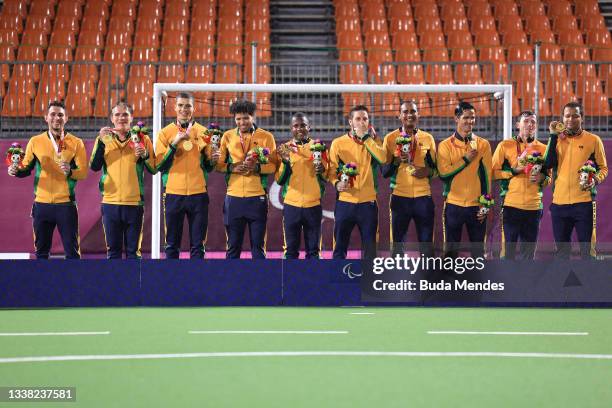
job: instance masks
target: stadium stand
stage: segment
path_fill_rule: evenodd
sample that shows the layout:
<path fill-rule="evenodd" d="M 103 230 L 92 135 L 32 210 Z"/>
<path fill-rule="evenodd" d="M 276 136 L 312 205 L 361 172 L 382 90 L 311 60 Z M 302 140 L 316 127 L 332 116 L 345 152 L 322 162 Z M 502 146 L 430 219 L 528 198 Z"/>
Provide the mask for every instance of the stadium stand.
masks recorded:
<path fill-rule="evenodd" d="M 136 107 L 136 117 L 146 117 L 152 114 L 151 94 L 153 82 L 253 82 L 252 41 L 257 43 L 257 83 L 273 82 L 269 1 L 215 0 L 105 0 L 93 2 L 77 0 L 5 0 L 0 11 L 0 94 L 3 116 L 18 118 L 41 114 L 50 98 L 65 98 L 77 117 L 107 117 L 109 102 L 125 98 Z M 370 83 L 386 84 L 401 83 L 496 83 L 510 81 L 514 84 L 520 110 L 532 107 L 535 78 L 533 45 L 541 43 L 542 112 L 556 112 L 562 98 L 574 97 L 593 109 L 593 115 L 606 115 L 610 111 L 611 75 L 612 40 L 597 2 L 593 0 L 509 0 L 334 0 L 335 31 L 340 82 L 349 84 Z M 233 93 L 197 95 L 197 111 L 206 116 L 227 117 L 229 104 L 239 96 Z M 423 115 L 442 113 L 431 96 L 413 95 L 424 108 Z M 257 95 L 261 117 L 271 117 L 272 95 L 266 93 Z M 385 115 L 398 104 L 399 95 L 387 95 L 377 108 Z M 344 108 L 363 99 L 361 95 L 343 94 Z M 490 105 L 483 112 L 494 113 Z M 448 95 L 451 99 L 468 95 Z M 172 114 L 172 107 L 168 106 L 165 113 Z"/>

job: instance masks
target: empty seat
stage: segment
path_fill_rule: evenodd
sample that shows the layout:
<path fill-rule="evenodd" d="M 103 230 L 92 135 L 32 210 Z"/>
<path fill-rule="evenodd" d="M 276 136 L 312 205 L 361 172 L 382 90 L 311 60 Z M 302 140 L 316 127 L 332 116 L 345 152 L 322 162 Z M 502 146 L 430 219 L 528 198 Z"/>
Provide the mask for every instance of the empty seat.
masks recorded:
<path fill-rule="evenodd" d="M 447 32 L 447 47 L 451 49 L 453 48 L 472 47 L 472 37 L 471 33 L 467 30 L 458 30 L 460 31 Z"/>
<path fill-rule="evenodd" d="M 551 3 L 548 8 L 548 15 L 552 17 L 565 16 L 569 16 L 573 15 L 570 3 L 564 0 L 558 0 Z"/>
<path fill-rule="evenodd" d="M 475 16 L 477 17 L 472 18 L 471 23 L 471 30 L 474 34 L 478 31 L 485 30 L 495 30 L 496 28 L 494 16 L 488 15 Z"/>
<path fill-rule="evenodd" d="M 420 48 L 424 49 L 433 48 L 440 48 L 445 47 L 445 41 L 444 36 L 441 32 L 437 31 L 433 31 L 428 33 L 424 33 L 420 38 L 419 42 Z"/>
<path fill-rule="evenodd" d="M 545 15 L 530 15 L 525 18 L 525 30 L 528 34 L 536 30 L 549 29 L 551 28 L 549 18 Z"/>
<path fill-rule="evenodd" d="M 552 44 L 555 44 L 555 38 L 553 32 L 547 28 L 543 28 L 545 29 L 531 31 L 529 35 L 529 43 L 533 45 L 537 42 Z"/>
<path fill-rule="evenodd" d="M 572 15 L 561 15 L 563 16 L 558 16 L 553 19 L 553 26 L 552 24 L 553 31 L 558 34 L 562 31 L 567 30 L 574 30 L 578 28 L 576 20 Z"/>
<path fill-rule="evenodd" d="M 477 31 L 474 35 L 474 46 L 478 47 L 499 46 L 500 44 L 499 36 L 495 28 L 490 30 L 485 30 Z"/>
<path fill-rule="evenodd" d="M 468 21 L 465 17 L 460 17 L 456 18 L 451 18 L 444 20 L 443 24 L 444 32 L 447 36 L 452 32 L 459 30 L 469 30 L 469 26 Z"/>
<path fill-rule="evenodd" d="M 611 38 L 610 33 L 607 29 L 593 29 L 595 30 L 590 30 L 586 32 L 586 44 L 590 46 L 612 46 L 612 42 Z"/>

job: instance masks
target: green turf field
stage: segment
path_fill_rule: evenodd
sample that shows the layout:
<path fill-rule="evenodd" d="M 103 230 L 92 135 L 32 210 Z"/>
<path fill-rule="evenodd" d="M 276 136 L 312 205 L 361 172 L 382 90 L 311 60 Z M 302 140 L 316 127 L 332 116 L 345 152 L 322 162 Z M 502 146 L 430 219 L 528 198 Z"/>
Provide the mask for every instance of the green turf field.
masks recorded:
<path fill-rule="evenodd" d="M 0 386 L 76 386 L 76 403 L 53 403 L 53 407 L 342 407 L 520 407 L 612 407 L 612 310 L 595 309 L 347 308 L 226 308 L 14 310 L 0 310 Z M 107 334 L 14 336 L 7 333 L 111 332 Z M 531 334 L 428 334 L 427 331 L 521 332 Z M 53 361 L 45 357 L 26 362 L 22 357 L 75 356 Z M 50 406 L 46 403 L 0 404 L 4 406 Z M 242 333 L 216 333 L 210 331 L 238 331 Z M 247 331 L 264 331 L 268 333 L 243 333 Z M 196 335 L 189 331 L 208 331 Z"/>

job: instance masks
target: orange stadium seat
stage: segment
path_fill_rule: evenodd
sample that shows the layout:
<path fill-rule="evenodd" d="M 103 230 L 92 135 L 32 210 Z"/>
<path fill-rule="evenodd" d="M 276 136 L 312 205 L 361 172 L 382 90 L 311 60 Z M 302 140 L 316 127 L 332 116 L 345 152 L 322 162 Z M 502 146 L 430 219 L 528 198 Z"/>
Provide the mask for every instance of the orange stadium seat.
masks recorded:
<path fill-rule="evenodd" d="M 553 97 L 551 96 L 554 95 L 554 91 L 558 88 L 557 83 L 569 82 L 568 79 L 565 64 L 548 63 L 544 63 L 541 68 L 548 68 L 542 74 L 542 79 L 545 85 L 544 90 L 545 94 L 549 97 Z"/>
<path fill-rule="evenodd" d="M 23 34 L 20 44 L 24 45 L 37 46 L 41 46 L 45 49 L 48 45 L 47 34 L 42 31 L 31 31 L 26 29 Z M 17 45 L 16 32 L 15 35 L 15 39 L 7 41 L 0 35 L 1 40 L 0 41 L 2 44 L 6 44 Z"/>
<path fill-rule="evenodd" d="M 578 28 L 576 20 L 572 15 L 561 15 L 553 19 L 553 26 L 552 24 L 553 31 L 558 34 L 562 31 L 567 30 L 573 30 Z"/>
<path fill-rule="evenodd" d="M 590 55 L 589 48 L 582 46 L 570 46 L 563 48 L 563 56 L 564 60 L 571 62 L 572 61 L 590 61 Z"/>
<path fill-rule="evenodd" d="M 387 11 L 387 15 L 390 19 L 393 17 L 404 18 L 408 17 L 412 17 L 412 11 L 409 3 L 395 3 L 388 5 Z"/>
<path fill-rule="evenodd" d="M 242 46 L 220 46 L 217 51 L 217 62 L 222 63 L 232 63 L 242 65 L 243 61 Z"/>
<path fill-rule="evenodd" d="M 130 48 L 132 45 L 132 38 L 131 34 L 127 32 L 113 31 L 109 30 L 106 39 L 106 47 L 125 47 Z"/>
<path fill-rule="evenodd" d="M 450 49 L 451 55 L 450 61 L 454 62 L 477 62 L 477 56 L 476 51 L 474 47 L 468 46 L 470 47 L 466 47 Z"/>
<path fill-rule="evenodd" d="M 47 16 L 51 19 L 55 18 L 55 8 L 53 4 L 45 0 L 40 0 L 38 1 L 33 1 L 31 5 L 29 11 L 28 16 L 34 15 L 43 16 Z"/>
<path fill-rule="evenodd" d="M 608 96 L 612 98 L 612 63 L 610 63 L 612 60 L 612 48 L 597 48 L 593 50 L 593 61 L 604 62 L 602 61 L 606 61 L 609 63 L 599 64 L 599 78 L 606 84 L 606 88 Z"/>
<path fill-rule="evenodd" d="M 354 32 L 360 32 L 361 28 L 359 18 L 355 17 L 355 18 L 338 19 L 336 22 L 336 31 L 339 32 L 347 31 Z"/>
<path fill-rule="evenodd" d="M 517 30 L 513 31 L 508 31 L 502 34 L 502 45 L 507 47 L 515 45 L 524 45 L 528 44 L 527 37 L 523 30 Z"/>
<path fill-rule="evenodd" d="M 530 15 L 525 18 L 525 31 L 530 34 L 532 31 L 539 30 L 546 28 L 549 29 L 551 28 L 549 18 L 545 15 Z"/>
<path fill-rule="evenodd" d="M 50 45 L 47 51 L 46 61 L 73 61 L 73 56 L 72 49 L 67 46 L 60 46 Z"/>
<path fill-rule="evenodd" d="M 82 30 L 79 34 L 78 45 L 82 47 L 95 47 L 99 48 L 103 47 L 104 43 L 104 35 L 101 31 L 97 30 L 94 31 L 90 30 Z"/>
<path fill-rule="evenodd" d="M 479 47 L 495 46 L 499 46 L 500 44 L 499 36 L 496 30 L 492 29 L 493 30 L 483 30 L 479 31 L 474 34 L 474 46 Z"/>
<path fill-rule="evenodd" d="M 456 30 L 458 31 L 447 32 L 447 46 L 449 49 L 465 47 L 472 47 L 472 37 L 471 33 L 467 30 Z"/>
<path fill-rule="evenodd" d="M 586 31 L 596 29 L 606 28 L 606 25 L 602 15 L 598 14 L 599 15 L 592 15 L 580 18 L 579 26 L 582 30 Z"/>
<path fill-rule="evenodd" d="M 436 48 L 441 48 L 445 47 L 445 41 L 443 33 L 440 31 L 431 31 L 433 32 L 423 33 L 420 37 L 419 44 L 421 49 Z"/>
<path fill-rule="evenodd" d="M 146 32 L 136 31 L 134 39 L 134 47 L 155 48 L 159 48 L 160 44 L 160 35 L 156 32 Z"/>
<path fill-rule="evenodd" d="M 191 31 L 192 35 L 196 33 L 210 33 L 214 34 L 216 31 L 216 27 L 215 20 L 203 19 L 196 19 L 191 21 Z"/>
<path fill-rule="evenodd" d="M 590 78 L 585 81 L 583 88 L 577 88 L 577 95 L 581 98 L 584 109 L 587 116 L 593 115 L 594 116 L 606 116 L 610 115 L 610 111 L 608 97 L 603 92 L 600 81 L 596 78 Z"/>
<path fill-rule="evenodd" d="M 560 79 L 551 83 L 550 85 L 545 86 L 545 97 L 552 99 L 551 110 L 555 113 L 560 113 L 564 104 L 568 101 L 576 99 L 575 95 L 572 89 L 572 86 L 569 80 L 565 79 L 564 81 Z"/>
<path fill-rule="evenodd" d="M 583 88 L 586 81 L 597 79 L 596 69 L 594 64 L 586 63 L 579 64 L 573 64 L 569 66 L 568 74 L 570 81 L 576 82 L 576 90 Z"/>
<path fill-rule="evenodd" d="M 162 36 L 162 47 L 182 47 L 187 45 L 187 33 L 183 31 L 177 30 L 168 30 L 164 29 Z"/>
<path fill-rule="evenodd" d="M 21 16 L 15 15 L 6 15 L 2 14 L 4 15 L 0 15 L 0 29 L 5 30 L 12 30 L 20 34 L 22 33 L 24 27 L 23 24 L 23 20 Z"/>
<path fill-rule="evenodd" d="M 547 16 L 544 8 L 544 4 L 538 1 L 534 1 L 532 2 L 523 2 L 520 7 L 520 13 L 522 17 L 526 18 L 526 17 L 539 15 L 542 16 Z"/>
<path fill-rule="evenodd" d="M 441 32 L 442 25 L 440 19 L 436 17 L 423 17 L 418 20 L 415 20 L 417 24 L 416 29 L 416 33 L 421 36 L 425 35 L 433 30 Z"/>
<path fill-rule="evenodd" d="M 504 19 L 510 16 L 518 16 L 518 9 L 515 3 L 511 0 L 510 1 L 498 2 L 494 6 L 494 15 L 497 20 L 501 22 Z"/>
<path fill-rule="evenodd" d="M 366 32 L 364 40 L 364 46 L 366 49 L 375 48 L 389 48 L 390 44 L 389 36 L 386 31 L 381 31 L 377 32 L 374 31 L 370 32 Z"/>
<path fill-rule="evenodd" d="M 590 46 L 612 46 L 612 42 L 610 32 L 605 28 L 603 29 L 598 29 L 590 30 L 586 32 L 586 44 Z"/>
<path fill-rule="evenodd" d="M 41 31 L 48 35 L 51 31 L 52 27 L 51 22 L 51 18 L 46 15 L 29 15 L 26 21 L 25 30 L 32 31 Z"/>
<path fill-rule="evenodd" d="M 184 82 L 185 79 L 184 68 L 182 64 L 180 65 L 176 64 L 168 65 L 164 64 L 159 66 L 157 81 L 160 82 Z"/>
<path fill-rule="evenodd" d="M 400 32 L 393 37 L 392 44 L 393 48 L 397 50 L 402 48 L 409 47 L 418 47 L 418 44 L 416 34 L 409 32 Z"/>
<path fill-rule="evenodd" d="M 442 6 L 440 13 L 440 18 L 444 21 L 448 20 L 452 18 L 466 18 L 464 7 L 461 2 L 452 2 Z"/>
<path fill-rule="evenodd" d="M 65 102 L 66 108 L 70 115 L 76 117 L 88 117 L 92 116 L 93 112 L 92 104 L 86 87 L 84 82 L 79 81 L 75 81 L 75 83 L 71 82 L 69 84 Z"/>
<path fill-rule="evenodd" d="M 186 82 L 203 83 L 210 83 L 213 79 L 213 65 L 210 63 L 190 63 L 187 65 L 186 76 Z"/>
<path fill-rule="evenodd" d="M 234 83 L 241 82 L 242 74 L 239 66 L 223 64 L 218 64 L 215 71 L 215 83 Z M 231 102 L 237 99 L 237 94 L 230 92 L 219 92 L 214 94 L 214 99 L 213 116 L 218 117 L 230 117 L 229 106 Z"/>
<path fill-rule="evenodd" d="M 569 16 L 573 15 L 570 3 L 564 0 L 556 0 L 549 5 L 548 10 L 548 15 L 553 18 L 560 16 Z"/>
<path fill-rule="evenodd" d="M 577 16 L 589 16 L 600 15 L 600 12 L 597 0 L 592 0 L 590 1 L 586 0 L 581 0 L 583 1 L 578 1 L 574 3 L 575 8 L 575 12 Z"/>
<path fill-rule="evenodd" d="M 431 99 L 431 112 L 433 116 L 448 117 L 454 117 L 454 110 L 459 101 L 454 94 L 440 94 L 437 93 L 429 95 Z"/>
<path fill-rule="evenodd" d="M 111 14 L 111 21 L 116 17 L 129 18 L 129 20 L 133 20 L 136 16 L 137 12 L 136 11 L 136 3 L 123 2 L 121 7 L 113 7 Z"/>
<path fill-rule="evenodd" d="M 387 20 L 383 16 L 378 18 L 372 18 L 364 19 L 362 23 L 362 31 L 366 36 L 372 32 L 387 32 Z"/>
<path fill-rule="evenodd" d="M 478 2 L 474 2 L 468 6 L 466 15 L 469 20 L 473 20 L 478 17 L 485 16 L 492 16 L 492 14 L 488 1 L 484 0 Z"/>
<path fill-rule="evenodd" d="M 368 50 L 366 60 L 368 67 L 376 67 L 385 62 L 392 61 L 392 52 L 390 48 L 388 49 L 378 49 Z"/>
<path fill-rule="evenodd" d="M 57 11 L 56 18 L 63 17 L 67 16 L 74 17 L 81 19 L 82 15 L 82 4 L 77 2 L 61 1 L 58 5 Z"/>
<path fill-rule="evenodd" d="M 534 44 L 539 41 L 539 42 L 544 43 L 555 44 L 555 37 L 553 33 L 548 27 L 544 29 L 531 31 L 529 35 L 529 43 L 533 45 Z"/>
<path fill-rule="evenodd" d="M 373 18 L 385 18 L 385 10 L 383 4 L 366 3 L 361 6 L 361 10 L 360 15 L 362 19 Z"/>
<path fill-rule="evenodd" d="M 85 16 L 81 23 L 84 30 L 91 31 L 96 31 L 100 32 L 104 36 L 107 32 L 107 24 L 106 20 L 96 17 L 89 17 Z"/>
<path fill-rule="evenodd" d="M 214 48 L 210 47 L 189 47 L 189 61 L 209 62 L 210 63 L 214 62 Z"/>
<path fill-rule="evenodd" d="M 10 46 L 0 45 L 0 60 L 7 61 L 15 61 L 15 49 Z M 8 81 L 10 78 L 9 68 L 9 64 L 0 64 L 0 77 L 1 81 L 0 84 L 0 88 L 4 89 L 4 83 Z"/>
<path fill-rule="evenodd" d="M 26 2 L 4 2 L 2 10 L 3 15 L 17 15 L 23 18 L 27 15 L 27 7 Z"/>
<path fill-rule="evenodd" d="M 171 31 L 175 31 L 182 32 L 186 34 L 189 30 L 189 20 L 185 16 L 181 18 L 168 18 L 164 20 L 164 35 L 166 30 Z"/>
<path fill-rule="evenodd" d="M 475 35 L 478 31 L 487 30 L 496 30 L 496 26 L 494 17 L 490 15 L 480 15 L 482 16 L 477 16 L 471 19 L 471 30 Z"/>
<path fill-rule="evenodd" d="M 499 20 L 499 24 L 498 29 L 499 33 L 503 35 L 508 32 L 522 31 L 523 29 L 521 18 L 517 15 L 508 15 L 503 18 Z"/>
<path fill-rule="evenodd" d="M 40 62 L 44 61 L 44 50 L 42 46 L 37 46 L 21 45 L 18 50 L 17 55 L 17 61 L 36 61 Z M 41 67 L 37 64 L 30 64 L 30 70 L 29 74 L 33 76 L 33 81 L 38 82 L 39 80 Z"/>
<path fill-rule="evenodd" d="M 182 63 L 186 62 L 186 52 L 185 48 L 162 48 L 161 50 L 160 61 L 169 62 L 182 62 Z"/>
<path fill-rule="evenodd" d="M 11 92 L 10 87 L 3 101 L 2 111 L 2 115 L 6 117 L 31 116 L 32 114 L 31 100 L 25 97 L 22 91 L 15 91 Z"/>
<path fill-rule="evenodd" d="M 398 49 L 395 50 L 395 61 L 402 62 L 421 62 L 421 57 L 420 50 L 414 46 L 410 48 Z"/>
<path fill-rule="evenodd" d="M 458 18 L 453 17 L 443 21 L 443 25 L 444 33 L 449 36 L 449 32 L 460 30 L 469 30 L 469 26 L 468 21 L 465 17 L 456 17 Z"/>
<path fill-rule="evenodd" d="M 162 18 L 163 16 L 162 7 L 161 5 L 151 6 L 145 6 L 144 3 L 141 3 L 139 9 L 137 18 L 139 19 L 158 18 Z"/>
<path fill-rule="evenodd" d="M 216 17 L 216 1 L 197 1 L 199 2 L 194 2 L 192 10 L 192 18 L 199 18 Z"/>
<path fill-rule="evenodd" d="M 85 6 L 83 14 L 83 18 L 92 17 L 97 17 L 105 20 L 106 21 L 110 16 L 108 3 L 100 2 L 88 2 Z"/>
<path fill-rule="evenodd" d="M 459 64 L 455 66 L 454 82 L 461 84 L 483 84 L 480 67 L 476 64 Z M 458 97 L 462 97 L 461 93 Z"/>
<path fill-rule="evenodd" d="M 271 57 L 270 46 L 261 45 L 256 48 L 256 58 L 258 63 L 271 63 Z M 252 57 L 252 47 L 249 45 L 245 45 L 245 54 L 244 59 L 250 64 Z"/>
<path fill-rule="evenodd" d="M 207 47 L 213 47 L 215 44 L 215 40 L 214 33 L 210 32 L 198 33 L 196 36 L 193 31 L 190 37 L 190 42 L 189 44 L 190 48 Z"/>
<path fill-rule="evenodd" d="M 68 30 L 64 30 L 54 29 L 51 34 L 50 43 L 49 41 L 50 46 L 67 46 L 73 49 L 76 47 L 76 35 L 74 31 Z"/>
<path fill-rule="evenodd" d="M 439 17 L 437 5 L 433 2 L 423 2 L 415 5 L 414 10 L 414 17 L 416 21 L 420 20 L 424 17 Z"/>
<path fill-rule="evenodd" d="M 110 107 L 117 103 L 125 98 L 125 92 L 115 90 L 109 93 L 108 84 L 104 84 L 100 83 L 97 90 L 96 94 L 94 112 L 94 117 L 102 117 L 107 118 L 110 114 Z"/>
<path fill-rule="evenodd" d="M 409 33 L 416 34 L 414 21 L 410 18 L 406 18 L 404 19 L 391 19 L 389 22 L 389 34 L 393 37 L 401 33 Z"/>

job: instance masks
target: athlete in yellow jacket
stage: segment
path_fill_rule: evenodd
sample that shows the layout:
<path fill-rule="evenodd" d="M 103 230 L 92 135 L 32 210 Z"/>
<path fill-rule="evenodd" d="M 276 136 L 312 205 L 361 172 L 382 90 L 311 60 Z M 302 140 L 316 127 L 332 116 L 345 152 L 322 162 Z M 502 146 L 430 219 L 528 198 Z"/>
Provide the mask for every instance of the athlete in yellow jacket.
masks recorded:
<path fill-rule="evenodd" d="M 77 210 L 74 191 L 77 180 L 86 178 L 88 170 L 86 152 L 82 140 L 69 133 L 65 133 L 64 126 L 68 119 L 63 102 L 51 101 L 45 119 L 49 127 L 47 132 L 32 137 L 28 142 L 21 168 L 11 166 L 8 170 L 9 175 L 19 177 L 28 177 L 34 169 L 34 192 L 35 196 L 32 212 L 35 250 L 37 259 L 47 259 L 51 248 L 53 232 L 56 226 L 60 234 L 66 257 L 70 259 L 80 258 L 80 253 Z"/>
<path fill-rule="evenodd" d="M 226 258 L 231 259 L 240 257 L 245 230 L 248 224 L 251 245 L 251 254 L 254 259 L 265 259 L 265 249 L 267 214 L 268 209 L 267 196 L 268 176 L 274 173 L 276 168 L 276 147 L 273 135 L 269 132 L 255 126 L 254 119 L 256 107 L 255 103 L 243 100 L 234 102 L 230 107 L 230 112 L 234 117 L 237 127 L 224 133 L 219 151 L 214 153 L 213 157 L 218 171 L 225 173 L 227 188 L 223 211 L 227 238 L 227 249 Z"/>
<path fill-rule="evenodd" d="M 570 257 L 571 251 L 571 235 L 574 228 L 576 229 L 582 258 L 588 258 L 595 255 L 596 229 L 596 186 L 604 181 L 608 174 L 607 160 L 601 139 L 595 134 L 585 131 L 582 127 L 584 112 L 583 106 L 576 102 L 570 102 L 564 106 L 562 122 L 553 121 L 550 125 L 550 136 L 546 152 L 546 159 L 545 168 L 552 169 L 553 179 L 553 201 L 550 208 L 558 256 L 566 259 Z M 580 184 L 580 175 L 581 169 L 588 162 L 596 171 L 588 184 Z"/>
<path fill-rule="evenodd" d="M 444 239 L 449 255 L 453 255 L 457 245 L 461 241 L 462 225 L 466 225 L 472 248 L 472 256 L 482 256 L 484 249 L 483 245 L 486 232 L 486 215 L 480 211 L 479 198 L 491 192 L 491 179 L 492 157 L 490 145 L 488 141 L 472 133 L 476 117 L 475 107 L 467 102 L 460 102 L 455 110 L 456 132 L 439 144 L 437 154 L 437 165 L 440 178 L 443 182 L 443 194 L 446 199 L 443 217 L 443 227 Z"/>
<path fill-rule="evenodd" d="M 551 178 L 541 171 L 546 145 L 535 139 L 537 127 L 537 117 L 532 111 L 524 111 L 519 114 L 517 124 L 519 132 L 513 139 L 501 141 L 498 145 L 493 156 L 493 179 L 499 180 L 503 202 L 501 217 L 502 221 L 502 240 L 501 257 L 509 259 L 515 259 L 517 243 L 521 241 L 521 248 L 520 255 L 521 259 L 534 259 L 540 222 L 542 215 L 542 191 L 545 186 L 550 184 Z M 531 165 L 527 160 L 531 160 Z"/>
<path fill-rule="evenodd" d="M 325 173 L 329 165 L 325 155 L 320 162 L 313 161 L 311 148 L 315 142 L 310 136 L 310 121 L 304 113 L 296 113 L 291 119 L 291 133 L 293 137 L 291 141 L 278 147 L 278 152 L 281 159 L 277 170 L 275 180 L 282 187 L 281 194 L 283 198 L 283 221 L 284 259 L 298 259 L 299 251 L 302 230 L 304 235 L 306 259 L 320 258 L 322 209 L 321 202 L 325 187 Z"/>
<path fill-rule="evenodd" d="M 431 194 L 431 179 L 437 173 L 435 161 L 436 155 L 436 145 L 432 135 L 417 128 L 419 117 L 418 107 L 412 100 L 401 104 L 399 117 L 401 127 L 386 135 L 383 143 L 386 150 L 388 164 L 383 167 L 383 176 L 391 179 L 391 185 L 392 193 L 390 201 L 390 233 L 392 254 L 403 253 L 403 245 L 411 220 L 414 220 L 419 244 L 419 250 L 426 255 L 433 255 L 434 205 Z M 399 137 L 409 138 L 408 149 L 396 143 Z"/>
<path fill-rule="evenodd" d="M 349 114 L 349 133 L 334 139 L 331 145 L 329 154 L 330 166 L 328 173 L 329 180 L 333 181 L 338 193 L 335 210 L 333 259 L 340 259 L 346 258 L 351 233 L 355 226 L 359 228 L 361 235 L 363 257 L 369 259 L 376 255 L 378 228 L 377 183 L 378 168 L 386 163 L 387 158 L 381 139 L 376 136 L 369 122 L 368 110 L 365 106 L 359 105 L 352 108 Z M 341 180 L 342 171 L 355 164 L 357 175 L 349 181 Z"/>
<path fill-rule="evenodd" d="M 165 238 L 166 240 L 165 251 L 167 259 L 178 259 L 181 245 L 184 218 L 188 220 L 190 239 L 190 259 L 202 259 L 205 254 L 205 246 L 208 223 L 208 213 L 209 199 L 207 191 L 207 175 L 213 168 L 211 161 L 211 150 L 205 140 L 204 135 L 206 128 L 193 120 L 194 108 L 194 99 L 192 93 L 179 93 L 175 100 L 176 121 L 165 127 L 159 132 L 155 147 L 156 157 L 156 169 L 161 172 L 164 189 Z"/>
<path fill-rule="evenodd" d="M 99 186 L 102 197 L 102 218 L 107 249 L 107 258 L 112 259 L 121 259 L 124 245 L 127 259 L 140 259 L 143 226 L 145 189 L 144 184 L 144 168 L 150 173 L 155 175 L 155 156 L 151 140 L 148 135 L 143 135 L 141 140 L 137 142 L 131 140 L 132 107 L 121 101 L 111 109 L 110 119 L 113 124 L 113 128 L 106 127 L 101 129 L 96 139 L 90 161 L 90 168 L 94 171 L 102 171 Z"/>

